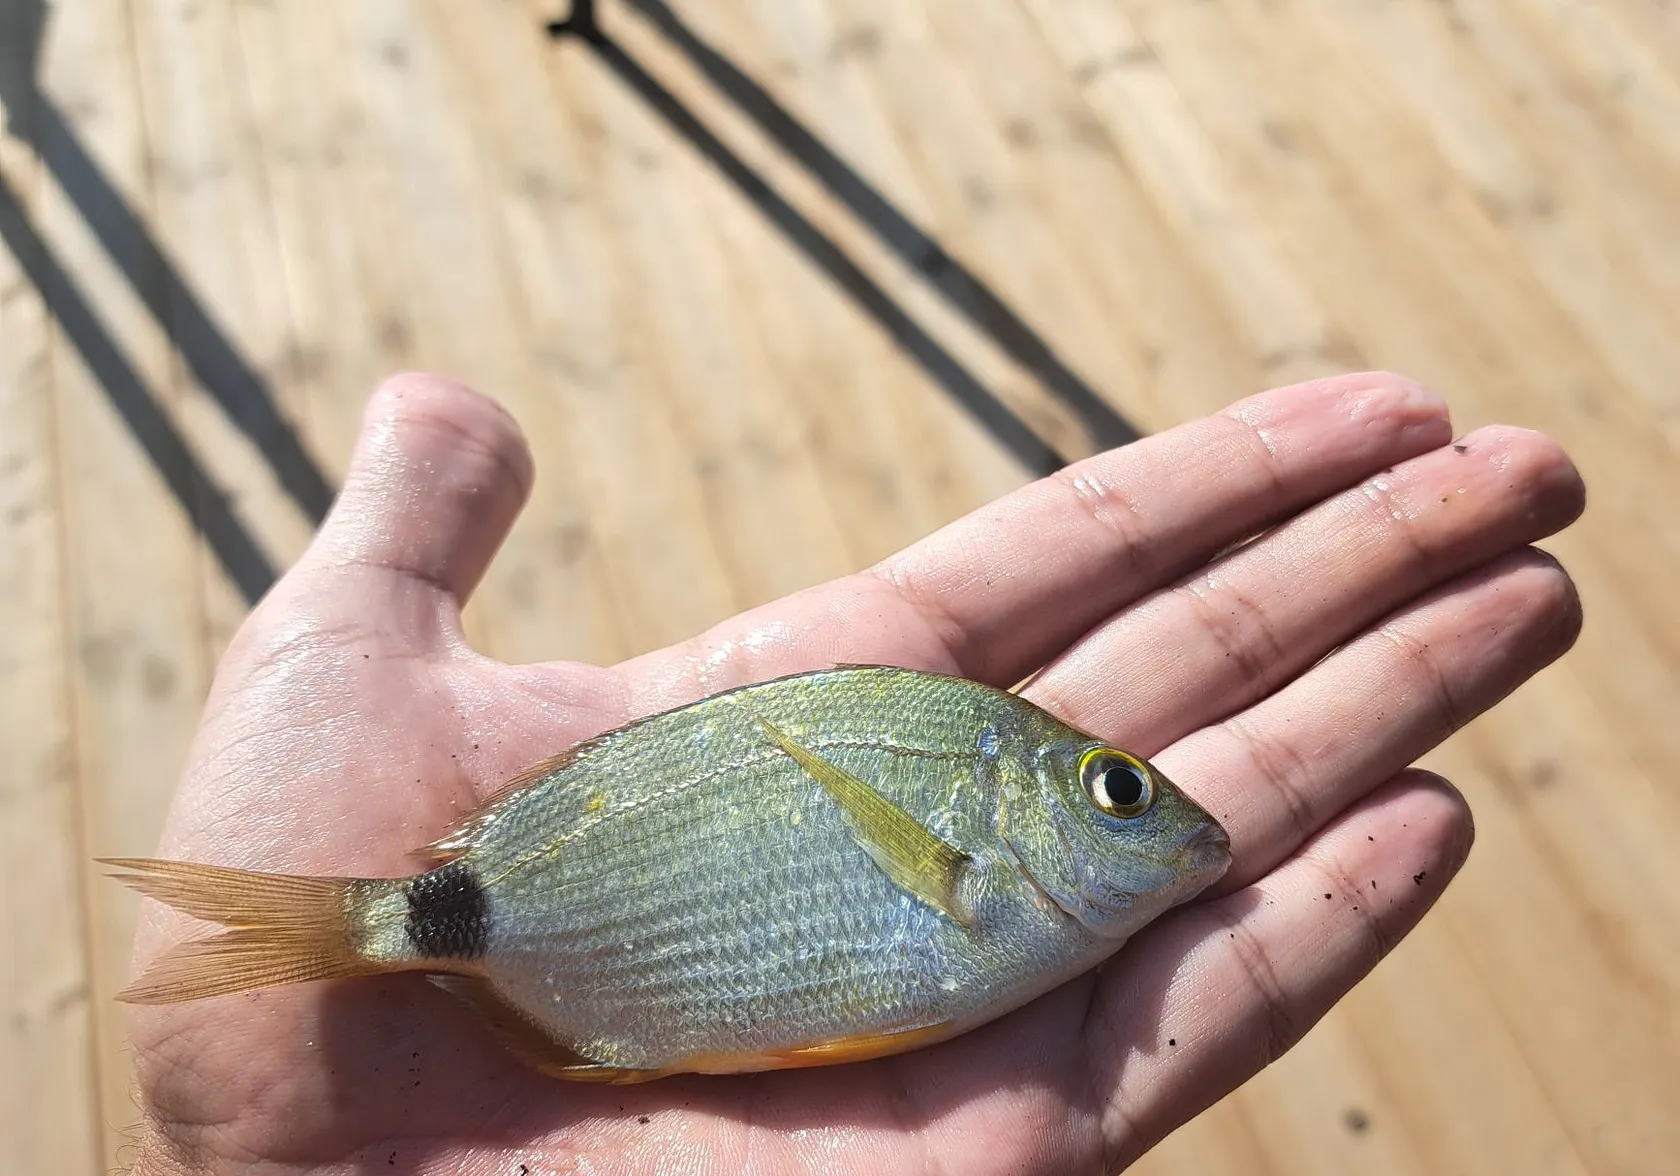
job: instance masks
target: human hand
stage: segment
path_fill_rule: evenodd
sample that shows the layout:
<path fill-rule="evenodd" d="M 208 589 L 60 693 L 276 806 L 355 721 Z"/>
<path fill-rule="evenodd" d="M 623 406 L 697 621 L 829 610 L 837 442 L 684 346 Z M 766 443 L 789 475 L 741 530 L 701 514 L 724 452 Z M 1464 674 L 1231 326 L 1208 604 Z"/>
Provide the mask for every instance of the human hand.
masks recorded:
<path fill-rule="evenodd" d="M 1023 693 L 1069 722 L 1149 758 L 1226 825 L 1234 864 L 1216 887 L 1147 927 L 1104 967 L 985 1027 L 923 1051 L 851 1066 L 607 1088 L 556 1081 L 525 1070 L 455 999 L 411 974 L 291 987 L 131 1012 L 142 1126 L 136 1171 L 547 1173 L 551 1171 L 1115 1171 L 1283 1053 L 1418 921 L 1462 863 L 1472 840 L 1470 812 L 1448 783 L 1406 766 L 1571 646 L 1581 618 L 1565 572 L 1527 545 L 1569 524 L 1585 494 L 1570 461 L 1544 436 L 1500 426 L 1451 441 L 1444 405 L 1398 377 L 1365 374 L 1286 388 L 1068 468 L 985 507 L 875 567 L 746 613 L 689 642 L 608 668 L 577 664 L 502 665 L 471 650 L 458 615 L 531 489 L 531 460 L 514 423 L 487 399 L 434 377 L 399 377 L 374 395 L 344 492 L 308 552 L 249 616 L 222 660 L 163 840 L 160 856 L 286 872 L 373 876 L 415 873 L 409 852 L 528 764 L 621 722 L 747 682 L 848 660 L 947 671 L 1007 686 L 1043 667 Z M 150 904 L 137 941 L 142 962 L 200 927 Z"/>

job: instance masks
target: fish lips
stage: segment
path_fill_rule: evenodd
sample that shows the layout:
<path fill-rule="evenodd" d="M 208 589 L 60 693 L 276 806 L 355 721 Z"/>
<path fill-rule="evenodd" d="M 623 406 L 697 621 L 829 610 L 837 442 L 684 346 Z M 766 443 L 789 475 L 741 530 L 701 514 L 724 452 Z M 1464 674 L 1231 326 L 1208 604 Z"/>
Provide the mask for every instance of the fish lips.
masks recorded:
<path fill-rule="evenodd" d="M 1176 848 L 1156 862 L 1153 870 L 1141 867 L 1129 878 L 1109 877 L 1094 858 L 1085 857 L 1079 862 L 1074 902 L 1064 907 L 1090 930 L 1105 937 L 1126 938 L 1168 910 L 1197 896 L 1226 872 L 1231 862 L 1228 834 L 1219 825 L 1210 823 L 1197 829 Z"/>
<path fill-rule="evenodd" d="M 1067 914 L 1099 937 L 1124 939 L 1168 909 L 1196 896 L 1225 873 L 1231 862 L 1229 834 L 1205 812 L 1181 841 L 1170 848 L 1157 844 L 1153 853 L 1143 852 L 1129 862 L 1104 851 L 1072 813 L 1052 803 L 1050 824 L 1061 864 L 1035 873 L 1021 851 L 1027 847 L 1013 845 L 1011 853 L 1016 865 L 1034 886 Z"/>
<path fill-rule="evenodd" d="M 1220 824 L 1211 821 L 1199 829 L 1176 850 L 1172 853 L 1168 860 L 1173 870 L 1189 880 L 1194 880 L 1196 891 L 1204 888 L 1223 876 L 1232 862 L 1230 836 Z"/>

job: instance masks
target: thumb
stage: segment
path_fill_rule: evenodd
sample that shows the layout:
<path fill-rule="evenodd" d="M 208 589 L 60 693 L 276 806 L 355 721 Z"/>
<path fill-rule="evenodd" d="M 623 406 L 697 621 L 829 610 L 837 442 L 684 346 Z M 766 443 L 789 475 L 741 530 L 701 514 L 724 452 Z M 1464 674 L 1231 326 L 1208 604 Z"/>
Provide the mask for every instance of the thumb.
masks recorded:
<path fill-rule="evenodd" d="M 526 441 L 512 417 L 494 401 L 458 383 L 428 374 L 403 374 L 385 381 L 370 398 L 343 490 L 297 569 L 315 597 L 315 613 L 332 610 L 321 589 L 343 609 L 363 612 L 397 596 L 458 612 L 482 577 L 528 497 L 534 470 Z"/>

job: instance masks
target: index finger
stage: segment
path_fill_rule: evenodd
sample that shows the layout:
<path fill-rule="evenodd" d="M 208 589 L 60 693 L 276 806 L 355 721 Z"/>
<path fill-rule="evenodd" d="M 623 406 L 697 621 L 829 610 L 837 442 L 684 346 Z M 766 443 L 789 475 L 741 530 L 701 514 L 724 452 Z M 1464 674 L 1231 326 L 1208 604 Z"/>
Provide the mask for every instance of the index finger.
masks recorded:
<path fill-rule="evenodd" d="M 971 513 L 872 568 L 741 614 L 684 644 L 625 663 L 624 670 L 661 704 L 838 661 L 879 662 L 950 672 L 1002 686 L 1017 683 L 1113 612 L 1227 547 L 1395 463 L 1448 443 L 1452 434 L 1446 406 L 1437 395 L 1402 377 L 1379 371 L 1318 380 L 1261 393 L 1219 412 L 1071 465 Z"/>

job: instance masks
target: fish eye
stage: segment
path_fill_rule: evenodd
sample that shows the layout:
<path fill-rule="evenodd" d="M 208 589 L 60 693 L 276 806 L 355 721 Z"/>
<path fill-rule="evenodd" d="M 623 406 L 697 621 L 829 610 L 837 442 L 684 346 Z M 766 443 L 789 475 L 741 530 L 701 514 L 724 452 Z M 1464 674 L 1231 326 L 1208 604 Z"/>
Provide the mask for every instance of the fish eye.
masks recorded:
<path fill-rule="evenodd" d="M 1124 752 L 1109 748 L 1095 748 L 1081 758 L 1079 772 L 1082 785 L 1093 804 L 1106 814 L 1125 819 L 1139 817 L 1151 807 L 1155 798 L 1155 790 L 1150 770 L 1140 760 Z"/>

